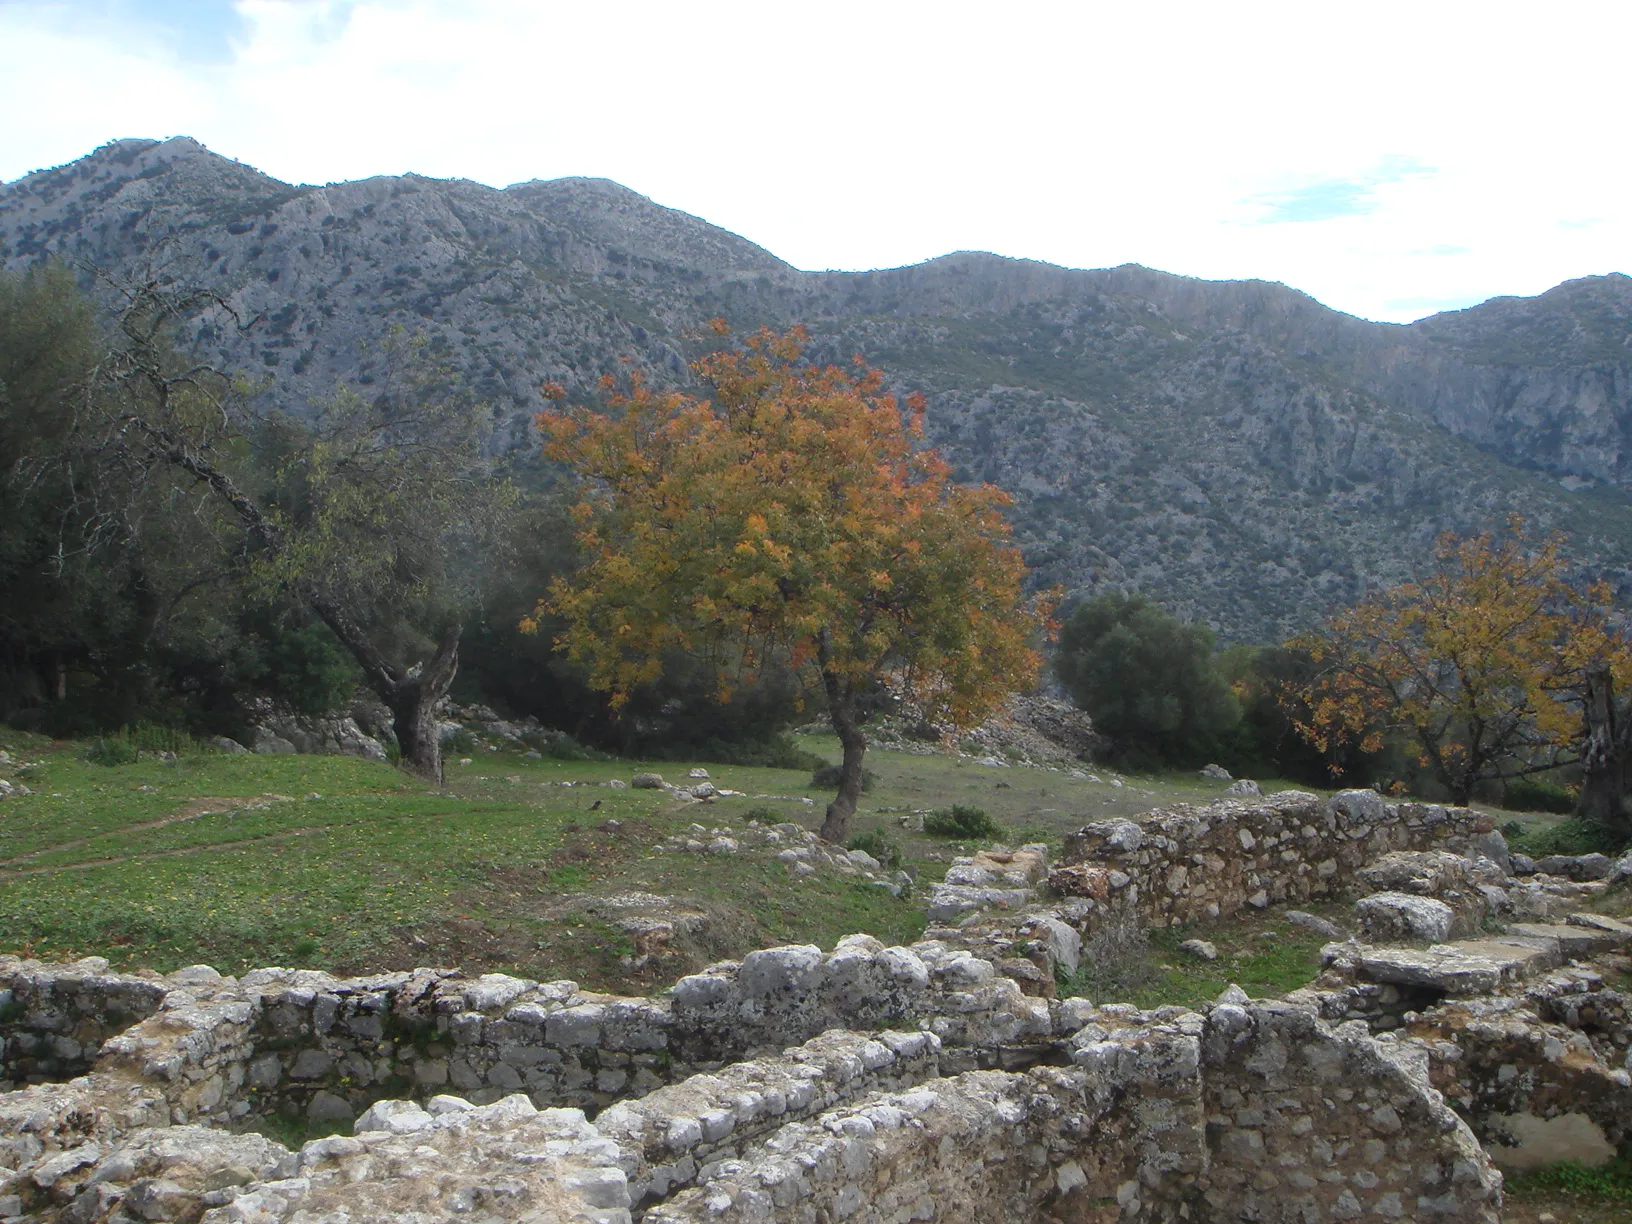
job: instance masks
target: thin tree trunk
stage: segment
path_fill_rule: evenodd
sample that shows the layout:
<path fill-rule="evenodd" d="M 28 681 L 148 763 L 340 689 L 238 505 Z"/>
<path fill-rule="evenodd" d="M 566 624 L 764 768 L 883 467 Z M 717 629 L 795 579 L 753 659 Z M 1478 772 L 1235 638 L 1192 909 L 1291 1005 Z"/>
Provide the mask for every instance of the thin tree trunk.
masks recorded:
<path fill-rule="evenodd" d="M 1632 718 L 1616 720 L 1612 675 L 1607 667 L 1600 666 L 1588 671 L 1585 708 L 1587 732 L 1581 758 L 1583 778 L 1577 810 L 1579 815 L 1605 827 L 1624 840 L 1632 840 L 1632 816 L 1626 804 L 1626 786 L 1632 751 Z"/>
<path fill-rule="evenodd" d="M 843 748 L 843 759 L 838 790 L 835 799 L 827 807 L 820 835 L 829 842 L 841 844 L 847 839 L 850 821 L 856 810 L 861 792 L 863 763 L 867 742 L 861 731 L 853 684 L 824 671 L 824 686 L 828 700 L 830 720 Z"/>

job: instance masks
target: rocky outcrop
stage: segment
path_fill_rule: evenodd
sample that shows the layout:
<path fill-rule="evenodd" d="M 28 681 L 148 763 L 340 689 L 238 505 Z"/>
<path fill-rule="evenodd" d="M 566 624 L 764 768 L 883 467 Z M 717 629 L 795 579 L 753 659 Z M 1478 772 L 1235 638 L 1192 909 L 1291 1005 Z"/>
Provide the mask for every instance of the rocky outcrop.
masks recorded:
<path fill-rule="evenodd" d="M 1377 582 L 1406 574 L 1439 529 L 1499 525 L 1510 511 L 1570 533 L 1584 563 L 1622 577 L 1632 563 L 1632 513 L 1580 486 L 1617 486 L 1631 481 L 1632 379 L 1628 378 L 1632 283 L 1618 275 L 1571 282 L 1534 299 L 1503 299 L 1401 328 L 1346 317 L 1281 284 L 1201 281 L 1130 266 L 1086 272 L 964 251 L 908 268 L 859 273 L 801 273 L 750 242 L 604 181 L 573 179 L 496 189 L 411 175 L 316 187 L 287 185 L 181 139 L 120 142 L 0 188 L 0 264 L 15 270 L 52 256 L 128 269 L 160 250 L 174 275 L 220 291 L 254 327 L 237 329 L 219 312 L 188 321 L 183 337 L 205 359 L 273 380 L 268 402 L 302 412 L 344 384 L 364 389 L 383 373 L 377 340 L 395 323 L 443 344 L 475 395 L 496 407 L 497 445 L 524 441 L 546 380 L 591 395 L 600 375 L 629 367 L 658 383 L 687 384 L 691 335 L 706 318 L 812 324 L 816 357 L 846 361 L 859 350 L 930 401 L 925 428 L 962 480 L 990 480 L 1015 495 L 1017 531 L 1041 580 L 1076 592 L 1132 586 L 1241 640 L 1274 641 Z"/>

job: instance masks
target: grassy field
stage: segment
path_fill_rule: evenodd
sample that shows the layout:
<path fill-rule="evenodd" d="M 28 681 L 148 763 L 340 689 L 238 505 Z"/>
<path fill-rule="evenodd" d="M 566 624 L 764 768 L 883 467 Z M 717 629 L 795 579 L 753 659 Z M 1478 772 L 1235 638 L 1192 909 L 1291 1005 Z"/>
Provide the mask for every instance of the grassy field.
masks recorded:
<path fill-rule="evenodd" d="M 19 776 L 35 793 L 0 805 L 0 950 L 52 959 L 97 953 L 120 965 L 166 969 L 204 961 L 228 971 L 278 963 L 353 972 L 431 963 L 557 977 L 626 990 L 658 987 L 702 963 L 778 942 L 810 941 L 829 946 L 841 935 L 862 929 L 892 942 L 914 939 L 923 931 L 922 889 L 900 900 L 866 881 L 827 872 L 796 885 L 766 848 L 719 857 L 664 851 L 660 844 L 693 825 L 735 828 L 751 817 L 816 826 L 828 797 L 799 772 L 706 764 L 716 783 L 747 795 L 703 804 L 680 804 L 662 792 L 609 787 L 646 767 L 683 779 L 691 762 L 564 761 L 477 750 L 466 765 L 451 761 L 445 788 L 429 788 L 388 765 L 340 757 L 187 754 L 114 766 L 88 762 L 83 747 L 0 730 L 0 746 L 33 765 Z M 922 811 L 955 803 L 983 806 L 1018 841 L 1059 841 L 1088 819 L 1141 813 L 1163 803 L 1215 799 L 1224 785 L 1198 778 L 1072 778 L 1065 772 L 980 765 L 964 759 L 876 751 L 868 759 L 879 778 L 858 813 L 856 832 L 880 829 L 901 845 L 907 869 L 927 884 L 970 847 L 915 832 Z M 679 898 L 708 915 L 700 936 L 636 973 L 628 967 L 629 940 L 584 898 L 633 892 Z M 806 746 L 834 760 L 835 742 L 808 736 Z"/>

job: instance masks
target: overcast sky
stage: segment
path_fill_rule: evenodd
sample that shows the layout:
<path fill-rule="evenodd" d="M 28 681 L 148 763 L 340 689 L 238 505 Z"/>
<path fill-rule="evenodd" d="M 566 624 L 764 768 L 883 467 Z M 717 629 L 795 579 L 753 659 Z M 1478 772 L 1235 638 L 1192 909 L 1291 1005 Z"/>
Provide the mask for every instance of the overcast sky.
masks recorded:
<path fill-rule="evenodd" d="M 739 233 L 804 269 L 892 267 L 967 248 L 1088 268 L 1135 262 L 1196 277 L 1277 279 L 1362 317 L 1403 321 L 1503 294 L 1535 294 L 1566 278 L 1632 269 L 1632 160 L 1627 157 L 1632 4 L 1310 0 L 1220 3 L 831 0 L 816 3 L 563 0 L 0 0 L 0 181 L 71 160 L 114 138 L 185 135 L 287 181 L 315 183 L 410 171 L 495 184 L 569 175 L 604 176 Z"/>

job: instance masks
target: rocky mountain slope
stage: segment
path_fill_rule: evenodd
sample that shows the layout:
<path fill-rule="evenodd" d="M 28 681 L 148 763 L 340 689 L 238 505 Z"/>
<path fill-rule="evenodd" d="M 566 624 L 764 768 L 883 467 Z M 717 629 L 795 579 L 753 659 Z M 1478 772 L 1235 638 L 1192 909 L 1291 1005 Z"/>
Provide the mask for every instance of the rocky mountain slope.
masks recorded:
<path fill-rule="evenodd" d="M 495 188 L 408 176 L 316 187 L 290 186 L 182 139 L 115 142 L 74 163 L 0 187 L 0 263 L 16 269 L 50 256 L 124 269 L 147 265 L 220 290 L 254 326 L 239 331 L 225 315 L 199 317 L 184 338 L 215 363 L 270 376 L 269 396 L 299 412 L 343 381 L 364 388 L 381 375 L 380 338 L 395 324 L 426 335 L 501 412 L 499 444 L 523 444 L 545 379 L 579 392 L 628 363 L 657 379 L 685 383 L 704 320 L 722 314 L 738 327 L 806 321 L 817 335 L 817 354 L 843 360 L 858 352 L 930 399 L 929 432 L 966 478 L 991 480 L 1016 494 L 1016 526 L 1040 578 L 1080 591 L 1132 586 L 1238 640 L 1274 640 L 1371 585 L 1404 575 L 1440 529 L 1485 526 L 1516 510 L 1542 528 L 1565 531 L 1579 560 L 1632 591 L 1632 278 L 1616 275 L 1571 282 L 1533 299 L 1501 299 L 1404 327 L 1354 320 L 1278 283 L 1197 281 L 1133 266 L 1087 272 L 964 252 L 903 269 L 863 273 L 801 273 L 750 242 L 603 180 L 568 179 Z"/>

